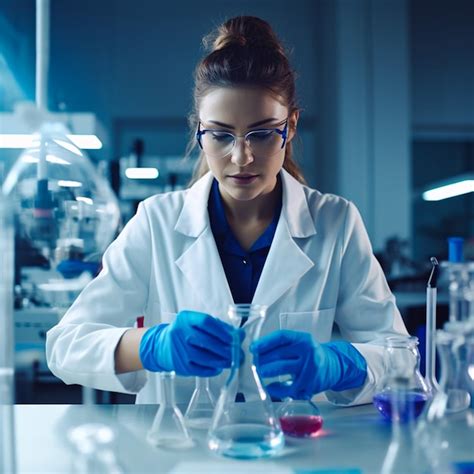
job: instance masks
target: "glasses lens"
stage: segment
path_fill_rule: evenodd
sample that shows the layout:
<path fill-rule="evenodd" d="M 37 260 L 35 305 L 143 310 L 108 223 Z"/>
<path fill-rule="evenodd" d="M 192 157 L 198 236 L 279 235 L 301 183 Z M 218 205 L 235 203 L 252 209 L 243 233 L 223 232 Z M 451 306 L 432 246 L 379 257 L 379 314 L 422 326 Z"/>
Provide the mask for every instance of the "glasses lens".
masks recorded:
<path fill-rule="evenodd" d="M 208 156 L 212 157 L 219 158 L 223 157 L 227 155 L 232 151 L 234 144 L 234 138 L 232 134 L 226 132 L 214 131 L 209 130 L 202 134 L 201 141 L 203 150 Z"/>
<path fill-rule="evenodd" d="M 278 153 L 281 149 L 283 141 L 282 136 L 273 130 L 259 130 L 248 133 L 247 138 L 247 142 L 254 157 L 271 157 Z"/>

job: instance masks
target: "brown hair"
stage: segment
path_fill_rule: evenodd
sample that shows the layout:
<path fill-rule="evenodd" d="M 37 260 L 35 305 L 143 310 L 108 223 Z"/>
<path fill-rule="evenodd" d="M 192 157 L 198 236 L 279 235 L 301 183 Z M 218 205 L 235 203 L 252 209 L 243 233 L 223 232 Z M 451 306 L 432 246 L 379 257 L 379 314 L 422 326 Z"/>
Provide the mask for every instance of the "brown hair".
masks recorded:
<path fill-rule="evenodd" d="M 269 24 L 260 18 L 249 16 L 239 16 L 228 20 L 203 39 L 204 46 L 211 52 L 203 58 L 195 70 L 194 105 L 193 111 L 189 116 L 189 122 L 191 130 L 191 137 L 186 154 L 189 156 L 196 145 L 195 134 L 198 123 L 198 115 L 200 100 L 212 89 L 218 87 L 247 86 L 263 87 L 284 102 L 288 107 L 290 115 L 294 112 L 299 110 L 296 100 L 295 81 L 295 73 L 291 67 L 283 46 Z M 283 167 L 301 183 L 306 184 L 304 177 L 298 166 L 293 159 L 293 148 L 290 141 L 286 146 Z M 201 152 L 191 183 L 203 176 L 209 169 L 203 153 Z"/>

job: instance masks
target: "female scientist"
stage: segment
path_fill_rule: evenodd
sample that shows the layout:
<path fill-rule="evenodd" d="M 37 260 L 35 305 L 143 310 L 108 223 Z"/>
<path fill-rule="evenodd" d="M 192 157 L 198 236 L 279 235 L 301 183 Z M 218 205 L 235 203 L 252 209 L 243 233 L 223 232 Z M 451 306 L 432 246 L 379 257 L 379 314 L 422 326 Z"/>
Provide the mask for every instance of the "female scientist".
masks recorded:
<path fill-rule="evenodd" d="M 87 286 L 56 327 L 47 334 L 47 357 L 50 370 L 64 381 L 110 391 L 137 393 L 137 403 L 159 402 L 159 371 L 177 372 L 177 400 L 188 401 L 196 376 L 210 377 L 215 390 L 223 384 L 222 370 L 231 365 L 231 344 L 234 330 L 226 314 L 229 303 L 255 303 L 269 306 L 260 337 L 251 347 L 261 377 L 291 376 L 292 384 L 274 382 L 267 387 L 273 397 L 305 398 L 324 391 L 331 402 L 343 405 L 371 402 L 376 380 L 383 374 L 382 347 L 376 343 L 385 335 L 407 333 L 380 267 L 372 253 L 370 242 L 358 211 L 352 203 L 335 195 L 323 194 L 306 186 L 300 170 L 292 159 L 292 141 L 296 132 L 299 113 L 295 95 L 295 77 L 283 48 L 268 22 L 247 16 L 229 19 L 217 30 L 210 53 L 198 64 L 195 75 L 193 127 L 201 155 L 193 185 L 187 190 L 156 195 L 142 202 L 133 218 L 103 255 L 103 271 Z M 335 322 L 343 339 L 330 342 Z M 144 315 L 145 328 L 133 328 L 138 315 Z"/>

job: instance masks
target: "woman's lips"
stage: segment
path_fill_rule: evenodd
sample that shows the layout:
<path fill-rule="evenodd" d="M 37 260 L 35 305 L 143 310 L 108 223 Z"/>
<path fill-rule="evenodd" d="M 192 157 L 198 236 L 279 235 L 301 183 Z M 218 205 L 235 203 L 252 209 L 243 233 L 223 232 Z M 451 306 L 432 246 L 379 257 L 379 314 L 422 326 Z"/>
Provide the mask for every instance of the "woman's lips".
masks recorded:
<path fill-rule="evenodd" d="M 232 175 L 228 177 L 234 182 L 234 183 L 242 185 L 246 185 L 251 183 L 255 181 L 258 177 L 258 175 Z"/>

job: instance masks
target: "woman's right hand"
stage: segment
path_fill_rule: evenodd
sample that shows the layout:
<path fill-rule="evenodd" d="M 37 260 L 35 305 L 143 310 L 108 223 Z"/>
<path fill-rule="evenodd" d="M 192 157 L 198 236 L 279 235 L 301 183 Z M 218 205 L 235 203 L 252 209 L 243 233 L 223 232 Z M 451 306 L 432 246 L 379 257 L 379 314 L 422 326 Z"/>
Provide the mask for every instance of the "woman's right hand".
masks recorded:
<path fill-rule="evenodd" d="M 151 371 L 175 371 L 177 375 L 209 377 L 219 375 L 224 368 L 230 368 L 232 360 L 232 347 L 234 335 L 237 330 L 230 325 L 205 313 L 190 311 L 181 311 L 177 315 L 175 320 L 169 324 L 162 324 L 152 327 L 146 331 L 141 340 L 139 350 L 140 358 L 144 368 Z M 243 333 L 239 331 L 242 339 Z"/>

